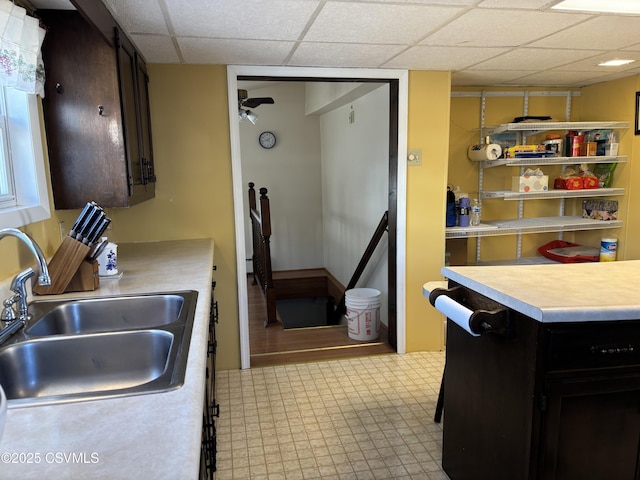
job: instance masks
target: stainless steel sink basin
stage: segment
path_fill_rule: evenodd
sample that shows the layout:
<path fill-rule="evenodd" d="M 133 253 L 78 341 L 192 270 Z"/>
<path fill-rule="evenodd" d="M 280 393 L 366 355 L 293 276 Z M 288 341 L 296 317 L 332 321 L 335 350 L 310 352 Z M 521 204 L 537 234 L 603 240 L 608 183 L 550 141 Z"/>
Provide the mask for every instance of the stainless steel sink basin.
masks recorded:
<path fill-rule="evenodd" d="M 34 316 L 25 330 L 0 349 L 0 381 L 10 405 L 27 405 L 58 403 L 152 393 L 179 388 L 184 382 L 197 296 L 195 291 L 83 299 L 47 300 L 32 302 L 29 310 Z"/>
<path fill-rule="evenodd" d="M 45 336 L 61 334 L 76 334 L 127 330 L 158 327 L 179 321 L 181 312 L 188 292 L 184 292 L 177 294 L 159 294 L 113 297 L 106 297 L 74 300 L 38 301 L 30 303 L 29 310 L 33 318 L 26 330 L 27 334 L 31 336 Z"/>
<path fill-rule="evenodd" d="M 52 397 L 131 389 L 158 379 L 166 372 L 174 335 L 169 332 L 160 330 L 139 331 L 33 340 L 14 344 L 0 351 L 0 377 L 8 399 Z"/>

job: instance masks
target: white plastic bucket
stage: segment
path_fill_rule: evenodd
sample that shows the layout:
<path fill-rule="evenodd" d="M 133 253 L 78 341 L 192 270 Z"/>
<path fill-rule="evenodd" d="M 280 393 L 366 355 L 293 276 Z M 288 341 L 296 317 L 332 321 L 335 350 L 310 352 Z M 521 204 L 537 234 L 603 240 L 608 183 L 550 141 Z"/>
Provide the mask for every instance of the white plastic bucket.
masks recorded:
<path fill-rule="evenodd" d="M 356 288 L 345 291 L 345 296 L 346 316 L 348 324 L 348 334 L 350 338 L 356 340 L 369 341 L 376 340 L 380 334 L 380 319 L 381 291 L 370 288 Z"/>

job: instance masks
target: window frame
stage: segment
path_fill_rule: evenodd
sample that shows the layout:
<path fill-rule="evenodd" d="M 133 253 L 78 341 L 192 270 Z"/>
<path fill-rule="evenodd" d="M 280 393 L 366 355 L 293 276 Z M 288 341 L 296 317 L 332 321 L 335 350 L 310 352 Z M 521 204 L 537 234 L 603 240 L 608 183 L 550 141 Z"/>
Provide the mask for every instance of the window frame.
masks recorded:
<path fill-rule="evenodd" d="M 3 88 L 4 99 L 6 108 L 6 127 L 8 148 L 14 184 L 15 205 L 0 208 L 0 228 L 15 228 L 51 218 L 51 212 L 43 148 L 43 142 L 40 109 L 40 101 L 36 94 L 30 94 L 11 88 Z"/>

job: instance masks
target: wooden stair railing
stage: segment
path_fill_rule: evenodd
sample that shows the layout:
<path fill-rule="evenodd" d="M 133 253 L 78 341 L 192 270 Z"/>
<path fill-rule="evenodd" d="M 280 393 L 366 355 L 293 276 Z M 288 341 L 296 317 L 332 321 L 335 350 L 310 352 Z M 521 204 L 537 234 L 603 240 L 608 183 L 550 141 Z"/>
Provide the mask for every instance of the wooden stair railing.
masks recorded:
<path fill-rule="evenodd" d="M 381 239 L 388 227 L 388 211 L 385 211 L 358 265 L 341 298 L 336 307 L 333 320 L 334 324 L 340 323 L 341 317 L 346 311 L 345 302 L 346 291 L 355 287 L 366 267 Z"/>
<path fill-rule="evenodd" d="M 257 209 L 256 194 L 254 189 L 255 183 L 249 182 L 249 195 L 250 217 L 252 228 L 252 239 L 253 251 L 252 255 L 253 275 L 253 284 L 259 283 L 265 297 L 267 309 L 267 315 L 264 324 L 265 327 L 277 323 L 276 302 L 276 294 L 274 286 L 271 260 L 270 245 L 271 228 L 269 199 L 267 195 L 268 191 L 263 187 L 259 189 L 260 197 L 260 210 Z"/>

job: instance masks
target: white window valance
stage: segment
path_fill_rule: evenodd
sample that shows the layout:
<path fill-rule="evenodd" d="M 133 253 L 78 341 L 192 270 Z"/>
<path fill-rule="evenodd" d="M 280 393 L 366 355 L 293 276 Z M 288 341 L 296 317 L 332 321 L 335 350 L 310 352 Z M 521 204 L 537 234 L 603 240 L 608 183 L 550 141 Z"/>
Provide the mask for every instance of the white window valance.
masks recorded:
<path fill-rule="evenodd" d="M 9 0 L 0 0 L 0 85 L 17 89 L 29 93 L 34 93 L 44 97 L 44 83 L 45 73 L 41 53 L 41 47 L 46 31 L 40 27 L 38 19 L 28 16 L 25 9 L 16 5 Z"/>

